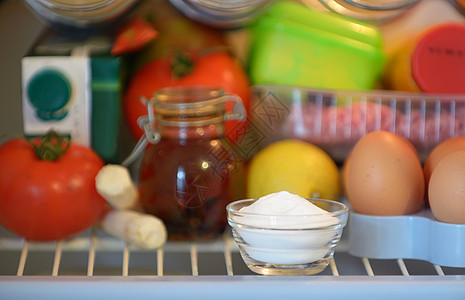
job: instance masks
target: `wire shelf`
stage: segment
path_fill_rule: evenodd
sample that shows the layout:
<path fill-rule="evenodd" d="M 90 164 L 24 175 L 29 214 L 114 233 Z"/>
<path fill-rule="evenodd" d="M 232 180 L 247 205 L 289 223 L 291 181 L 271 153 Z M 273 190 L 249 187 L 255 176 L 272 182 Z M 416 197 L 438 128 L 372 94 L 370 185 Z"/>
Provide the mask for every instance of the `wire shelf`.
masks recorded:
<path fill-rule="evenodd" d="M 462 299 L 465 295 L 465 268 L 442 267 L 425 261 L 404 259 L 384 260 L 354 257 L 348 254 L 346 238 L 343 237 L 329 266 L 321 274 L 310 276 L 261 276 L 251 272 L 243 262 L 236 245 L 229 231 L 220 239 L 209 242 L 169 242 L 159 249 L 149 251 L 135 248 L 122 241 L 111 237 L 94 228 L 73 239 L 48 243 L 29 242 L 0 229 L 0 299 L 64 299 L 86 299 L 108 297 L 115 299 L 125 299 L 136 296 L 141 299 L 189 297 L 207 299 L 231 299 L 257 297 L 271 299 L 281 299 L 285 296 L 301 297 L 310 293 L 320 299 L 324 297 L 333 298 L 355 296 L 359 299 L 386 298 L 396 297 L 402 300 L 422 296 L 422 299 L 433 299 L 440 296 L 449 299 Z"/>

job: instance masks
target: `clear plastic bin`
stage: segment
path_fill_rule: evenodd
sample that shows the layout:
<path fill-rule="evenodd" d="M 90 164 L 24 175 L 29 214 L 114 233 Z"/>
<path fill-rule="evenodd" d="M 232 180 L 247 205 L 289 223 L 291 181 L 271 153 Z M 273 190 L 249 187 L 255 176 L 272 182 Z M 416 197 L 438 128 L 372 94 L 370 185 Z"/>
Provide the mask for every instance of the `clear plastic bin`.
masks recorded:
<path fill-rule="evenodd" d="M 421 160 L 424 161 L 432 148 L 442 141 L 457 136 L 465 135 L 465 95 L 439 95 L 412 93 L 403 93 L 387 91 L 336 91 L 322 90 L 285 86 L 254 86 L 251 103 L 250 126 L 250 131 L 249 135 L 255 139 L 256 143 L 248 143 L 247 153 L 251 155 L 271 142 L 287 138 L 295 138 L 307 141 L 319 146 L 326 151 L 338 162 L 342 162 L 351 149 L 360 138 L 369 132 L 383 130 L 399 134 L 407 138 L 417 149 Z"/>

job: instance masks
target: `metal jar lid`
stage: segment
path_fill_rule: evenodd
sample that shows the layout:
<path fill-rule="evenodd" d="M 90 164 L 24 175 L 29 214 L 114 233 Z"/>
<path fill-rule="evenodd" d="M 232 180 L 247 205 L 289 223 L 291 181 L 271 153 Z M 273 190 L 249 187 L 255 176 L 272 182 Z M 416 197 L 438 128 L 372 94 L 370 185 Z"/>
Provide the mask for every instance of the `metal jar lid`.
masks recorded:
<path fill-rule="evenodd" d="M 139 0 L 81 0 L 77 1 L 73 0 L 24 0 L 38 17 L 54 25 L 60 25 L 79 29 L 92 27 L 96 25 L 100 26 L 113 21 L 133 7 Z"/>
<path fill-rule="evenodd" d="M 192 19 L 211 26 L 219 28 L 237 28 L 247 24 L 253 20 L 272 0 L 231 0 L 227 1 L 221 0 L 169 0 L 173 5 L 186 16 Z"/>

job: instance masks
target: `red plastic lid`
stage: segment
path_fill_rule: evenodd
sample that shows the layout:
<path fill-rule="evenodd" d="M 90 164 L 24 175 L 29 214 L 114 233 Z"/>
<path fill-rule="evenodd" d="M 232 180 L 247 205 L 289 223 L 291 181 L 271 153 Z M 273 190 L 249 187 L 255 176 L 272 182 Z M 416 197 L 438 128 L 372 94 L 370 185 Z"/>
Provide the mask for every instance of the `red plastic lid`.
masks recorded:
<path fill-rule="evenodd" d="M 421 37 L 414 50 L 411 59 L 411 69 L 413 77 L 421 91 L 429 93 L 465 93 L 465 24 L 459 23 L 445 23 L 447 24 L 438 25 L 428 31 Z"/>

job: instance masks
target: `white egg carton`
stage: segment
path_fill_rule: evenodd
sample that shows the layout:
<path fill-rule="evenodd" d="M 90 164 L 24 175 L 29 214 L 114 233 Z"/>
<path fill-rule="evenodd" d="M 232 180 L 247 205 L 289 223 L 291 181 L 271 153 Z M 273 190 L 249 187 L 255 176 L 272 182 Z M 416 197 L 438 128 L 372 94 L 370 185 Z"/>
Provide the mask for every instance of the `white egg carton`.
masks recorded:
<path fill-rule="evenodd" d="M 452 267 L 465 267 L 465 225 L 453 224 L 440 222 L 435 219 L 430 209 L 426 208 L 417 213 L 403 216 L 377 216 L 361 214 L 351 211 L 349 219 L 348 233 L 349 253 L 355 256 L 376 259 L 415 259 L 428 261 L 441 266 Z"/>

